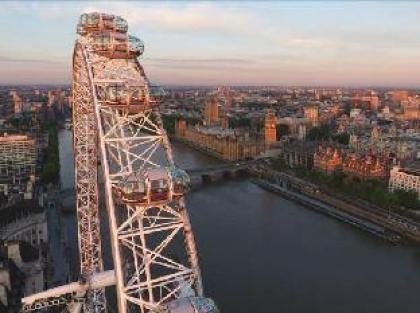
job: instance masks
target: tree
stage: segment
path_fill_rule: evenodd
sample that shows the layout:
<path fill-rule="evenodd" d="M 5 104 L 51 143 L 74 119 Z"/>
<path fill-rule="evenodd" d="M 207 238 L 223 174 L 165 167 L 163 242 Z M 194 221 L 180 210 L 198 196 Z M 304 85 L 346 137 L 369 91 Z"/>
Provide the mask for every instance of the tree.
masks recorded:
<path fill-rule="evenodd" d="M 346 177 L 346 175 L 340 170 L 335 170 L 332 175 L 332 182 L 334 186 L 342 188 L 343 182 Z"/>
<path fill-rule="evenodd" d="M 175 124 L 177 120 L 177 116 L 173 115 L 162 115 L 162 120 L 163 126 L 169 135 L 170 134 L 174 134 L 175 132 Z"/>
<path fill-rule="evenodd" d="M 284 124 L 279 124 L 276 126 L 277 136 L 277 140 L 278 140 L 283 136 L 288 135 L 290 132 L 288 125 Z"/>
<path fill-rule="evenodd" d="M 190 125 L 195 125 L 202 122 L 203 121 L 199 118 L 195 117 L 187 117 L 186 120 L 187 124 Z"/>
<path fill-rule="evenodd" d="M 369 194 L 368 197 L 369 201 L 379 206 L 384 207 L 388 204 L 387 197 L 387 191 L 383 189 L 378 188 L 374 188 Z"/>
<path fill-rule="evenodd" d="M 420 210 L 420 202 L 418 198 L 417 192 L 413 190 L 406 190 L 398 189 L 394 191 L 394 192 L 398 199 L 398 203 L 402 206 L 407 207 L 405 208 L 416 210 Z"/>
<path fill-rule="evenodd" d="M 229 128 L 250 128 L 251 126 L 251 119 L 246 117 L 230 117 L 229 120 Z"/>
<path fill-rule="evenodd" d="M 350 134 L 346 133 L 341 133 L 333 136 L 332 139 L 337 142 L 344 145 L 348 145 L 349 144 Z"/>
<path fill-rule="evenodd" d="M 318 140 L 316 141 L 326 140 L 330 138 L 331 138 L 332 131 L 330 126 L 328 124 L 324 124 L 318 127 L 314 127 L 309 130 L 306 137 L 308 141 L 313 141 Z"/>
<path fill-rule="evenodd" d="M 281 171 L 287 168 L 288 168 L 288 166 L 284 159 L 281 157 L 276 157 L 278 158 L 274 158 L 271 160 L 271 164 L 275 170 L 277 170 Z"/>
<path fill-rule="evenodd" d="M 59 177 L 60 166 L 59 159 L 58 142 L 58 138 L 57 134 L 58 130 L 55 122 L 49 122 L 51 123 L 46 123 L 45 127 L 48 131 L 49 137 L 47 152 L 47 157 L 45 162 L 43 168 L 41 175 L 41 181 L 44 183 L 51 183 L 57 181 Z"/>

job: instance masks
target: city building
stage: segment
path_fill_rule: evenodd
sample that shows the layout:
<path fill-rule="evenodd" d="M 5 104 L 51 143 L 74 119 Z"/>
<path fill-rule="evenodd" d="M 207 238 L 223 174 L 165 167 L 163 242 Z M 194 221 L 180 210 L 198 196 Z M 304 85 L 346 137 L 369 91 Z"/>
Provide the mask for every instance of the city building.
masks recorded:
<path fill-rule="evenodd" d="M 364 92 L 361 94 L 357 94 L 352 97 L 352 106 L 371 110 L 373 111 L 377 111 L 380 102 L 379 99 L 378 95 L 373 91 L 367 91 L 369 92 Z"/>
<path fill-rule="evenodd" d="M 304 141 L 306 138 L 307 132 L 307 128 L 305 124 L 299 124 L 298 127 L 298 132 L 297 136 L 300 141 Z"/>
<path fill-rule="evenodd" d="M 319 107 L 315 105 L 309 105 L 304 107 L 304 118 L 308 120 L 311 126 L 318 126 L 319 122 Z"/>
<path fill-rule="evenodd" d="M 299 129 L 300 125 L 305 125 L 305 129 L 308 122 L 308 120 L 304 118 L 291 117 L 287 116 L 289 117 L 284 117 L 279 119 L 278 122 L 279 125 L 283 125 L 287 126 L 288 132 L 290 134 L 294 135 L 298 135 L 299 133 Z"/>
<path fill-rule="evenodd" d="M 9 310 L 12 306 L 20 307 L 20 297 L 39 292 L 44 290 L 46 282 L 45 278 L 44 263 L 42 255 L 38 249 L 25 242 L 15 241 L 5 241 L 0 247 L 0 278 L 0 286 L 5 285 L 5 293 L 2 292 L 2 288 L 0 287 L 0 298 L 1 302 L 6 301 Z M 17 310 L 12 310 L 9 312 L 17 312 Z"/>
<path fill-rule="evenodd" d="M 420 99 L 416 98 L 409 97 L 408 100 L 404 101 L 401 102 L 401 106 L 403 111 L 398 117 L 403 120 L 420 120 Z"/>
<path fill-rule="evenodd" d="M 380 158 L 374 155 L 367 155 L 361 156 L 354 153 L 352 153 L 346 157 L 342 165 L 342 169 L 345 174 L 363 179 L 384 179 L 388 177 L 387 162 Z"/>
<path fill-rule="evenodd" d="M 393 191 L 397 189 L 410 190 L 416 191 L 418 195 L 420 201 L 420 166 L 412 167 L 407 167 L 403 168 L 399 166 L 394 166 L 390 172 L 389 187 L 389 191 Z"/>
<path fill-rule="evenodd" d="M 331 173 L 341 168 L 343 160 L 343 157 L 341 153 L 337 148 L 329 147 L 325 148 L 320 146 L 318 150 L 314 155 L 314 168 L 318 170 L 323 171 L 327 173 Z"/>
<path fill-rule="evenodd" d="M 27 242 L 36 247 L 43 246 L 41 245 L 48 242 L 48 236 L 47 215 L 46 211 L 42 208 L 33 200 L 25 200 L 6 207 L 0 210 L 0 236 L 3 240 Z"/>
<path fill-rule="evenodd" d="M 348 115 L 347 114 L 343 114 L 335 120 L 338 126 L 337 128 L 337 132 L 340 133 L 347 132 L 348 128 L 350 124 L 350 119 Z"/>
<path fill-rule="evenodd" d="M 385 157 L 381 157 L 372 153 L 361 154 L 356 152 L 350 152 L 343 148 L 339 148 L 336 146 L 330 146 L 324 147 L 320 146 L 318 150 L 314 155 L 314 168 L 329 173 L 331 173 L 336 170 L 342 170 L 344 174 L 362 179 L 386 179 L 389 175 L 389 159 Z"/>
<path fill-rule="evenodd" d="M 350 119 L 353 119 L 360 115 L 362 111 L 360 108 L 352 108 L 350 112 Z"/>
<path fill-rule="evenodd" d="M 407 100 L 409 95 L 408 91 L 404 90 L 396 90 L 392 92 L 392 100 L 396 102 L 401 103 L 401 101 L 405 101 Z"/>
<path fill-rule="evenodd" d="M 293 168 L 301 166 L 309 170 L 313 168 L 314 164 L 314 155 L 318 148 L 318 142 L 306 142 L 296 141 L 285 145 L 282 149 L 281 155 L 286 164 L 290 167 Z"/>
<path fill-rule="evenodd" d="M 16 266 L 15 262 L 7 257 L 7 255 L 0 254 L 0 312 L 5 313 L 9 313 L 19 312 L 21 305 L 20 300 L 23 295 L 25 286 L 24 273 Z"/>
<path fill-rule="evenodd" d="M 175 124 L 175 138 L 193 145 L 196 147 L 225 160 L 231 161 L 251 159 L 262 155 L 267 151 L 274 146 L 277 141 L 277 125 L 275 112 L 270 110 L 264 114 L 262 129 L 255 130 L 242 126 L 233 129 L 229 128 L 228 117 L 225 113 L 220 119 L 218 99 L 215 95 L 205 98 L 203 125 L 187 125 L 186 119 L 178 119 Z M 262 115 L 258 114 L 252 117 L 260 120 Z"/>
<path fill-rule="evenodd" d="M 37 158 L 35 140 L 25 135 L 5 135 L 0 137 L 0 191 L 7 195 L 10 193 L 22 193 L 24 194 L 32 191 L 32 187 L 35 180 L 35 169 Z M 26 197 L 32 197 L 29 193 Z"/>
<path fill-rule="evenodd" d="M 264 140 L 258 137 L 253 137 L 248 134 L 230 129 L 225 129 L 218 127 L 208 127 L 196 125 L 195 127 L 188 127 L 184 120 L 180 120 L 176 122 L 175 133 L 175 138 L 191 144 L 217 157 L 225 160 L 232 161 L 251 159 L 264 153 L 265 149 Z"/>

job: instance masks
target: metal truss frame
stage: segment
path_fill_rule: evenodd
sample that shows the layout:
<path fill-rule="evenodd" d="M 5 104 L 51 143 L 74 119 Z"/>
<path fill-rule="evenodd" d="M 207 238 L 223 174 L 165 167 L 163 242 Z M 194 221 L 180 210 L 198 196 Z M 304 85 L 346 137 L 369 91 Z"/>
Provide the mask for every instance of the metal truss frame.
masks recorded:
<path fill-rule="evenodd" d="M 97 161 L 97 125 L 93 100 L 93 91 L 91 88 L 86 60 L 86 54 L 81 44 L 76 44 L 73 59 L 73 138 L 74 150 L 76 203 L 78 226 L 78 235 L 80 262 L 81 278 L 86 280 L 90 278 L 94 273 L 103 271 L 99 212 L 98 205 L 98 184 Z M 88 292 L 87 300 L 85 306 L 84 311 L 98 313 L 106 311 L 105 291 L 102 289 L 96 289 Z"/>
<path fill-rule="evenodd" d="M 58 287 L 22 299 L 25 311 L 37 310 L 56 305 L 68 304 L 67 310 L 78 313 L 82 305 L 83 312 L 96 313 L 106 312 L 105 286 L 116 285 L 118 312 L 166 313 L 166 305 L 172 300 L 192 296 L 202 296 L 203 290 L 195 242 L 184 199 L 168 199 L 143 205 L 125 204 L 115 191 L 115 187 L 121 184 L 129 175 L 143 173 L 145 169 L 162 167 L 170 168 L 175 166 L 171 149 L 156 103 L 149 93 L 149 82 L 141 65 L 135 57 L 127 59 L 112 59 L 93 53 L 88 37 L 80 36 L 76 42 L 73 58 L 73 112 L 75 179 L 81 276 L 81 282 Z M 129 110 L 104 104 L 97 93 L 99 86 L 113 85 L 118 82 L 144 89 L 145 102 L 141 110 Z M 104 272 L 103 266 L 100 229 L 98 177 L 104 177 L 105 197 L 114 267 L 113 271 Z M 101 172 L 98 171 L 98 157 L 100 157 Z"/>
<path fill-rule="evenodd" d="M 175 166 L 166 133 L 163 128 L 159 111 L 146 104 L 146 110 L 134 113 L 105 105 L 94 97 L 98 125 L 99 145 L 103 173 L 105 180 L 106 199 L 112 244 L 117 286 L 119 312 L 139 311 L 143 312 L 157 312 L 163 308 L 166 302 L 187 295 L 202 295 L 201 278 L 194 239 L 185 205 L 184 200 L 151 204 L 147 206 L 135 206 L 121 203 L 112 188 L 133 173 L 141 173 L 148 168 Z M 135 74 L 130 77 L 125 77 L 126 81 L 134 82 L 138 85 L 143 84 L 148 96 L 148 80 L 138 62 L 125 62 L 126 69 L 119 62 L 115 68 L 102 62 L 109 61 L 91 53 L 87 64 L 92 64 L 90 76 L 92 80 L 92 89 L 95 89 L 95 73 L 103 73 L 102 69 L 107 67 L 109 78 L 101 76 L 100 85 L 112 84 L 117 72 Z M 182 237 L 184 242 L 184 254 L 186 258 L 182 260 L 171 254 L 179 245 L 178 237 Z"/>

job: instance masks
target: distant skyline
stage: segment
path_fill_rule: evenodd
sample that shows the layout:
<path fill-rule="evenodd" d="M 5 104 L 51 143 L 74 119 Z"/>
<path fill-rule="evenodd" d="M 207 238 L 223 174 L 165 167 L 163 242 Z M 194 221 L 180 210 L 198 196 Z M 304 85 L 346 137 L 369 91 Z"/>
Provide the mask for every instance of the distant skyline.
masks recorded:
<path fill-rule="evenodd" d="M 76 38 L 75 30 L 79 15 L 84 12 L 99 11 L 120 15 L 128 20 L 130 33 L 145 41 L 145 54 L 140 58 L 151 81 L 165 85 L 270 85 L 367 86 L 420 87 L 420 2 L 325 1 L 321 2 L 253 1 L 195 1 L 151 2 L 119 1 L 100 2 L 56 1 L 34 2 L 27 1 L 13 2 L 1 1 L 0 9 L 0 84 L 69 84 L 71 79 L 71 61 L 74 42 Z"/>

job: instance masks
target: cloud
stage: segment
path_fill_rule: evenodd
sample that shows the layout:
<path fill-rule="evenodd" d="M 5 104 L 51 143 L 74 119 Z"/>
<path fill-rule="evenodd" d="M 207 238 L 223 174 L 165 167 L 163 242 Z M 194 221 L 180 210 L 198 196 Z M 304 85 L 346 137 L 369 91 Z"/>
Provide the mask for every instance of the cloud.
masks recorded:
<path fill-rule="evenodd" d="M 223 58 L 199 59 L 195 58 L 191 57 L 193 58 L 146 58 L 144 59 L 153 63 L 168 64 L 194 64 L 198 65 L 209 64 L 240 64 L 238 65 L 253 63 L 254 61 L 253 60 L 234 58 Z"/>
<path fill-rule="evenodd" d="M 144 62 L 147 67 L 161 68 L 185 70 L 200 70 L 198 71 L 207 70 L 213 71 L 218 70 L 235 70 L 239 71 L 246 70 L 250 69 L 250 66 L 255 65 L 255 61 L 250 59 L 230 58 L 163 58 L 145 58 Z"/>
<path fill-rule="evenodd" d="M 16 58 L 5 56 L 0 56 L 0 63 L 34 63 L 51 64 L 55 64 L 59 63 L 59 62 L 51 60 L 39 59 L 18 58 Z"/>
<path fill-rule="evenodd" d="M 358 6 L 349 5 L 351 10 L 335 3 L 333 8 L 317 5 L 308 9 L 307 4 L 292 8 L 296 5 L 256 2 L 239 2 L 147 1 L 143 2 L 127 1 L 93 1 L 89 2 L 75 1 L 44 1 L 32 2 L 26 1 L 4 2 L 0 1 L 0 15 L 4 20 L 3 37 L 8 44 L 0 48 L 0 76 L 8 79 L 12 77 L 38 80 L 48 75 L 52 79 L 60 79 L 70 72 L 70 58 L 74 24 L 80 13 L 88 11 L 98 11 L 111 12 L 122 16 L 128 20 L 131 33 L 138 35 L 147 42 L 147 58 L 143 59 L 149 74 L 167 82 L 198 82 L 202 81 L 269 82 L 327 81 L 340 79 L 357 82 L 371 80 L 419 81 L 415 71 L 420 63 L 417 52 L 420 44 L 416 39 L 420 33 L 417 27 L 419 9 L 396 12 L 368 4 L 376 10 L 360 10 Z M 9 23 L 19 23 L 19 27 L 9 28 Z M 358 16 L 358 22 L 354 23 L 354 16 Z"/>
<path fill-rule="evenodd" d="M 294 37 L 285 41 L 284 44 L 292 48 L 314 48 L 330 46 L 334 45 L 336 43 L 329 40 L 318 37 Z"/>
<path fill-rule="evenodd" d="M 238 8 L 233 9 L 225 6 L 211 3 L 199 3 L 187 2 L 186 4 L 176 5 L 169 3 L 159 3 L 153 6 L 142 3 L 141 8 L 138 4 L 131 2 L 94 3 L 96 2 L 83 8 L 82 11 L 100 11 L 111 12 L 125 17 L 129 23 L 130 27 L 140 26 L 155 29 L 162 29 L 169 30 L 173 32 L 179 31 L 188 32 L 198 32 L 207 31 L 221 33 L 249 33 L 251 28 L 250 25 L 258 23 L 256 16 L 248 11 L 245 11 Z"/>
<path fill-rule="evenodd" d="M 1 5 L 0 15 L 26 14 L 29 14 L 37 16 L 48 19 L 54 19 L 61 18 L 65 16 L 69 16 L 72 12 L 69 9 L 68 4 L 61 2 L 41 2 L 33 1 L 35 2 L 21 1 L 3 1 Z"/>

